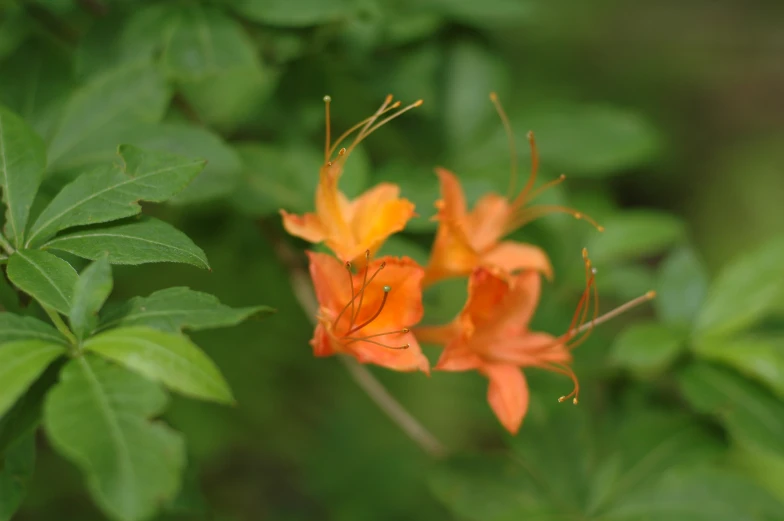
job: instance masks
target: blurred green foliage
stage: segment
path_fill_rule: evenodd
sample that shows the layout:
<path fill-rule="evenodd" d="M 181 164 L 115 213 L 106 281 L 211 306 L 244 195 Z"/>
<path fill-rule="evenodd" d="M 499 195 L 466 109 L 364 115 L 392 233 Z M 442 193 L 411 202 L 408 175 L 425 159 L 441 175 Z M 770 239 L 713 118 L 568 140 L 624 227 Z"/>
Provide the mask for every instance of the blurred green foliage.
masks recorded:
<path fill-rule="evenodd" d="M 438 520 L 597 519 L 608 520 L 779 520 L 784 505 L 784 271 L 781 267 L 784 213 L 780 29 L 784 5 L 772 0 L 742 4 L 704 0 L 637 3 L 620 1 L 460 0 L 1 0 L 0 5 L 0 104 L 30 124 L 47 148 L 44 182 L 30 214 L 37 215 L 64 185 L 90 169 L 112 162 L 121 143 L 208 160 L 200 175 L 166 206 L 145 203 L 145 213 L 181 228 L 209 257 L 212 272 L 169 264 L 114 267 L 114 291 L 107 306 L 177 285 L 211 293 L 235 306 L 271 305 L 280 311 L 273 319 L 193 334 L 230 382 L 237 405 L 231 409 L 174 397 L 162 418 L 186 438 L 185 482 L 176 500 L 158 505 L 155 493 L 173 486 L 164 472 L 138 489 L 148 503 L 129 505 L 125 513 L 94 506 L 85 489 L 101 489 L 50 448 L 59 438 L 36 435 L 42 392 L 56 381 L 57 372 L 46 371 L 0 423 L 0 521 L 22 504 L 16 520 L 64 520 L 141 519 L 159 509 L 158 520 Z M 514 235 L 542 246 L 551 254 L 557 279 L 546 287 L 534 327 L 556 333 L 567 327 L 583 281 L 578 252 L 586 245 L 595 259 L 603 310 L 655 288 L 657 301 L 601 328 L 575 353 L 585 397 L 577 408 L 555 403 L 569 383 L 531 370 L 532 408 L 517 438 L 503 434 L 485 401 L 486 384 L 480 375 L 435 373 L 431 376 L 372 371 L 455 455 L 433 463 L 362 393 L 334 359 L 313 359 L 309 346 L 310 324 L 290 290 L 286 268 L 272 248 L 283 237 L 277 209 L 301 212 L 311 208 L 324 132 L 322 96 L 333 96 L 333 128 L 339 132 L 372 112 L 390 91 L 405 102 L 423 98 L 425 105 L 378 131 L 350 158 L 341 185 L 350 196 L 382 180 L 398 183 L 420 213 L 404 234 L 387 243 L 384 252 L 410 255 L 423 263 L 436 225 L 429 220 L 439 191 L 432 167 L 439 165 L 458 173 L 471 202 L 490 190 L 505 193 L 510 159 L 504 132 L 487 95 L 497 90 L 513 125 L 522 173 L 528 172 L 527 130 L 536 131 L 545 180 L 566 172 L 567 182 L 541 196 L 542 202 L 576 207 L 607 227 L 604 235 L 564 214 L 544 218 Z M 465 295 L 464 281 L 448 281 L 425 293 L 426 323 L 445 322 L 458 311 Z M 128 421 L 141 421 L 165 410 L 157 387 L 148 387 L 132 412 L 115 411 Z M 19 311 L 20 301 L 3 276 L 0 299 L 6 311 Z M 67 381 L 57 386 L 59 400 L 67 399 Z M 198 325 L 173 323 L 171 331 Z"/>

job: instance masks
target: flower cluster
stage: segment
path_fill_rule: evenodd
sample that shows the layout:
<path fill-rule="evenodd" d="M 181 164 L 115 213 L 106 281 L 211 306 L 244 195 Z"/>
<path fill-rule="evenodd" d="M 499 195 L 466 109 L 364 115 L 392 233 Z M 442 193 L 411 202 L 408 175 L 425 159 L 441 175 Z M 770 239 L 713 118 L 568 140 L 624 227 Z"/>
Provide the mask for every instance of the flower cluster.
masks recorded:
<path fill-rule="evenodd" d="M 351 355 L 362 363 L 376 364 L 393 370 L 430 372 L 430 363 L 421 351 L 420 342 L 444 347 L 433 369 L 445 371 L 477 370 L 489 379 L 488 401 L 504 428 L 516 434 L 528 409 L 529 394 L 522 368 L 535 367 L 565 375 L 573 381 L 573 391 L 559 399 L 578 401 L 579 381 L 570 366 L 572 349 L 582 342 L 597 319 L 598 299 L 594 282 L 595 272 L 584 249 L 586 284 L 569 328 L 560 337 L 528 329 L 537 306 L 543 277 L 552 278 L 552 266 L 546 253 L 536 246 L 503 239 L 534 219 L 553 212 L 565 212 L 603 229 L 581 213 L 566 207 L 532 204 L 539 194 L 564 180 L 564 176 L 535 188 L 539 160 L 533 133 L 528 134 L 532 158 L 531 173 L 523 189 L 515 195 L 516 157 L 510 124 L 495 94 L 490 94 L 508 134 L 512 153 L 512 173 L 509 198 L 493 193 L 483 196 L 469 211 L 458 176 L 440 167 L 435 170 L 440 182 L 441 198 L 436 201 L 438 228 L 428 264 L 422 267 L 410 258 L 374 257 L 386 238 L 402 230 L 414 214 L 414 204 L 400 196 L 399 186 L 383 182 L 351 201 L 337 188 L 345 163 L 356 146 L 379 127 L 420 104 L 421 100 L 404 107 L 389 95 L 376 112 L 331 142 L 329 116 L 330 98 L 325 96 L 327 125 L 324 161 L 320 169 L 314 213 L 293 215 L 281 210 L 284 227 L 289 233 L 312 243 L 324 243 L 335 255 L 308 252 L 310 272 L 319 305 L 316 330 L 311 343 L 316 356 Z M 468 299 L 459 315 L 449 324 L 416 328 L 423 315 L 422 290 L 444 278 L 468 278 Z M 355 137 L 347 147 L 337 148 L 355 132 Z"/>

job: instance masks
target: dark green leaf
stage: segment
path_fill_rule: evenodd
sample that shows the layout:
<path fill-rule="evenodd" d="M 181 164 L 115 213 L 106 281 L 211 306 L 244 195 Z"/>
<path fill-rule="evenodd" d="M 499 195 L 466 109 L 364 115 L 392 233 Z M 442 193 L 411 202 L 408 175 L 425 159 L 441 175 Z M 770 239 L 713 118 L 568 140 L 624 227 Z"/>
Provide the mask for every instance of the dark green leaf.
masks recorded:
<path fill-rule="evenodd" d="M 672 252 L 660 267 L 656 289 L 657 297 L 653 303 L 657 311 L 658 316 L 665 322 L 671 324 L 690 325 L 698 313 L 704 300 L 708 285 L 708 278 L 704 267 L 692 249 L 685 247 Z"/>
<path fill-rule="evenodd" d="M 106 258 L 102 257 L 86 267 L 80 274 L 75 286 L 72 303 L 69 314 L 71 329 L 77 338 L 81 340 L 90 334 L 98 324 L 98 313 L 112 291 L 113 283 L 110 263 Z"/>
<path fill-rule="evenodd" d="M 42 249 L 52 249 L 66 251 L 80 257 L 95 260 L 107 255 L 110 264 L 140 264 L 158 262 L 176 262 L 190 264 L 201 268 L 210 269 L 204 252 L 189 239 L 186 235 L 167 223 L 153 218 L 143 218 L 138 222 L 117 226 L 94 228 L 59 236 L 43 245 Z"/>
<path fill-rule="evenodd" d="M 597 264 L 615 262 L 659 253 L 685 239 L 685 231 L 683 223 L 679 218 L 666 213 L 642 210 L 620 212 L 613 218 L 603 223 L 605 228 L 604 232 L 595 234 L 591 243 L 588 248 L 591 257 Z"/>
<path fill-rule="evenodd" d="M 272 25 L 301 27 L 337 21 L 347 17 L 352 11 L 353 2 L 349 0 L 335 0 L 327 2 L 319 0 L 266 0 L 262 2 L 254 0 L 234 0 L 232 5 L 239 13 L 250 20 Z"/>
<path fill-rule="evenodd" d="M 21 340 L 0 345 L 0 418 L 9 409 L 20 395 L 24 393 L 33 382 L 46 368 L 54 359 L 66 353 L 66 349 L 63 345 L 40 340 Z"/>
<path fill-rule="evenodd" d="M 135 297 L 121 305 L 115 307 L 103 314 L 100 327 L 102 330 L 115 327 L 144 326 L 163 331 L 175 333 L 184 329 L 199 330 L 233 326 L 252 316 L 268 314 L 274 311 L 270 307 L 262 306 L 234 309 L 220 303 L 216 297 L 184 287 L 174 287 L 155 292 L 147 297 Z"/>
<path fill-rule="evenodd" d="M 160 507 L 161 503 L 174 497 L 180 485 L 180 476 L 185 464 L 184 444 L 179 434 L 162 424 L 149 420 L 162 412 L 166 404 L 166 395 L 159 387 L 144 378 L 106 361 L 88 355 L 72 360 L 63 369 L 60 382 L 48 395 L 44 410 L 44 427 L 54 447 L 83 471 L 92 496 L 105 513 L 113 518 L 130 521 L 149 519 Z"/>
<path fill-rule="evenodd" d="M 655 322 L 639 322 L 628 326 L 616 339 L 611 350 L 611 360 L 617 365 L 633 371 L 648 374 L 658 374 L 669 366 L 681 352 L 685 351 L 687 334 L 685 331 Z"/>
<path fill-rule="evenodd" d="M 781 263 L 784 258 L 784 240 L 776 239 L 753 251 L 746 253 L 724 268 L 710 287 L 707 297 L 697 318 L 695 333 L 701 336 L 728 336 L 752 325 L 771 311 L 784 293 L 784 270 Z"/>
<path fill-rule="evenodd" d="M 480 3 L 470 0 L 422 0 L 415 5 L 427 12 L 435 12 L 471 25 L 484 26 L 493 26 L 518 23 L 522 20 L 526 19 L 535 7 L 535 3 L 527 0 L 489 0 Z"/>
<path fill-rule="evenodd" d="M 757 380 L 766 385 L 784 400 L 784 336 L 747 335 L 729 339 L 723 338 L 707 339 L 693 343 L 694 351 L 702 358 L 726 364 L 746 375 Z"/>
<path fill-rule="evenodd" d="M 6 207 L 4 233 L 16 248 L 22 245 L 30 208 L 41 181 L 46 162 L 46 155 L 43 142 L 27 124 L 15 114 L 0 106 L 0 185 L 3 201 Z"/>
<path fill-rule="evenodd" d="M 161 119 L 168 104 L 171 93 L 160 74 L 147 64 L 137 64 L 110 71 L 95 77 L 72 94 L 65 107 L 59 123 L 49 144 L 49 154 L 50 168 L 57 170 L 63 164 L 68 163 L 71 151 L 81 143 L 87 142 L 117 127 L 127 124 L 127 120 L 151 122 L 156 122 Z"/>
<path fill-rule="evenodd" d="M 115 361 L 153 380 L 159 381 L 173 390 L 188 396 L 223 403 L 233 403 L 232 393 L 216 365 L 194 344 L 185 336 L 137 326 L 119 328 L 98 334 L 84 342 L 83 348 Z"/>
<path fill-rule="evenodd" d="M 680 373 L 679 380 L 681 389 L 687 400 L 699 411 L 714 415 L 720 419 L 732 436 L 745 446 L 778 454 L 784 456 L 784 404 L 759 385 L 747 380 L 730 370 L 705 364 L 694 364 Z"/>
<path fill-rule="evenodd" d="M 65 314 L 69 313 L 74 287 L 78 277 L 77 273 L 69 263 L 49 253 L 35 250 L 17 250 L 9 259 L 7 274 L 13 284 L 43 304 Z"/>
<path fill-rule="evenodd" d="M 32 477 L 35 464 L 35 436 L 30 433 L 8 447 L 4 453 L 0 453 L 0 521 L 10 521 L 24 498 L 28 484 Z"/>
<path fill-rule="evenodd" d="M 163 202 L 180 192 L 204 168 L 204 161 L 189 159 L 163 152 L 147 151 L 128 145 L 121 145 L 118 151 L 124 163 L 122 168 L 115 166 L 102 168 L 81 176 L 63 188 L 60 192 L 43 211 L 31 229 L 27 245 L 38 245 L 59 231 L 73 226 L 102 223 L 138 214 L 141 210 L 139 201 Z"/>
<path fill-rule="evenodd" d="M 22 316 L 6 312 L 0 312 L 0 344 L 22 340 L 40 340 L 52 343 L 67 343 L 67 340 L 52 326 L 35 318 Z"/>
<path fill-rule="evenodd" d="M 256 64 L 256 51 L 240 25 L 217 8 L 197 5 L 182 6 L 169 14 L 175 19 L 168 34 L 162 62 L 176 78 L 183 80 L 197 80 L 233 68 Z"/>

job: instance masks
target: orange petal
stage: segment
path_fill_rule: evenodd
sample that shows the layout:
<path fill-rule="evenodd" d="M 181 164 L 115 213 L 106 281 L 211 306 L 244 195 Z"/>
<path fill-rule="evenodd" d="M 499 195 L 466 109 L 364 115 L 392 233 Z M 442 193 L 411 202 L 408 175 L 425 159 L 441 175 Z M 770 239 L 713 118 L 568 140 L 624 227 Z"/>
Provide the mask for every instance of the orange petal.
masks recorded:
<path fill-rule="evenodd" d="M 468 239 L 474 249 L 481 252 L 494 246 L 506 233 L 506 225 L 509 219 L 511 210 L 508 201 L 505 197 L 491 193 L 480 198 L 468 216 L 466 228 Z"/>
<path fill-rule="evenodd" d="M 541 248 L 528 244 L 510 241 L 503 241 L 481 256 L 481 263 L 494 266 L 510 273 L 519 270 L 532 270 L 537 271 L 545 275 L 548 279 L 552 279 L 553 273 L 551 264 L 547 255 Z"/>
<path fill-rule="evenodd" d="M 565 364 L 572 361 L 572 355 L 563 343 L 556 342 L 556 338 L 548 333 L 536 332 L 526 332 L 526 333 L 505 338 L 501 341 L 494 342 L 490 352 L 492 360 L 499 363 L 509 364 L 521 367 L 535 367 L 553 363 Z"/>
<path fill-rule="evenodd" d="M 414 216 L 414 204 L 407 200 L 399 198 L 400 190 L 398 186 L 390 183 L 382 183 L 363 193 L 351 204 L 350 223 L 353 234 L 361 250 L 356 254 L 362 254 L 366 250 L 376 251 L 389 236 L 404 229 L 406 224 Z"/>
<path fill-rule="evenodd" d="M 467 207 L 464 193 L 460 184 L 456 176 L 451 172 L 438 166 L 435 171 L 440 180 L 441 200 L 437 205 L 439 209 L 438 218 L 442 221 L 456 222 L 461 221 L 465 218 L 467 211 Z"/>
<path fill-rule="evenodd" d="M 330 255 L 308 251 L 309 268 L 319 306 L 328 310 L 336 316 L 351 299 L 351 288 L 345 264 L 341 263 L 338 259 Z"/>
<path fill-rule="evenodd" d="M 447 278 L 463 276 L 467 275 L 477 266 L 479 259 L 477 254 L 466 241 L 464 234 L 451 225 L 442 221 L 439 226 L 431 252 L 431 256 L 428 263 L 424 285 L 426 286 Z"/>
<path fill-rule="evenodd" d="M 461 329 L 457 321 L 454 321 L 448 324 L 437 326 L 422 326 L 415 328 L 414 333 L 420 343 L 445 346 L 457 338 L 460 333 Z"/>
<path fill-rule="evenodd" d="M 325 328 L 322 324 L 317 324 L 314 335 L 310 343 L 313 348 L 314 356 L 319 357 L 327 357 L 335 354 L 336 352 L 333 348 L 331 339 Z"/>
<path fill-rule="evenodd" d="M 422 354 L 421 348 L 414 335 L 410 333 L 389 335 L 372 339 L 394 347 L 409 345 L 408 349 L 394 349 L 386 348 L 367 342 L 358 341 L 348 345 L 346 351 L 354 356 L 360 363 L 373 364 L 397 371 L 421 371 L 430 374 L 429 360 Z"/>
<path fill-rule="evenodd" d="M 366 290 L 362 309 L 357 315 L 356 323 L 361 324 L 373 316 L 380 307 L 384 293 L 383 289 L 386 285 L 390 288 L 383 310 L 371 323 L 361 330 L 362 336 L 413 327 L 421 321 L 424 312 L 422 302 L 422 280 L 424 276 L 424 269 L 413 260 L 407 257 L 398 258 L 387 256 L 371 261 L 369 268 L 369 274 L 374 274 L 383 262 L 385 267 L 381 269 Z M 355 278 L 357 290 L 361 287 L 361 273 Z"/>
<path fill-rule="evenodd" d="M 487 364 L 480 371 L 490 379 L 488 391 L 488 402 L 501 423 L 512 435 L 518 432 L 528 408 L 529 400 L 529 393 L 525 379 L 521 370 L 515 366 L 502 364 Z"/>
<path fill-rule="evenodd" d="M 447 345 L 443 351 L 434 369 L 444 371 L 464 371 L 481 368 L 484 362 L 480 356 L 470 349 L 460 340 L 457 340 Z"/>
<path fill-rule="evenodd" d="M 301 216 L 287 213 L 286 211 L 280 209 L 280 213 L 283 219 L 283 225 L 285 230 L 290 234 L 312 243 L 319 243 L 325 240 L 326 236 L 326 231 L 317 215 L 312 213 L 308 213 Z"/>
<path fill-rule="evenodd" d="M 473 271 L 469 279 L 468 288 L 468 298 L 460 316 L 468 319 L 475 329 L 481 327 L 497 318 L 499 311 L 510 292 L 510 285 L 508 281 L 502 274 L 483 267 L 479 267 Z"/>

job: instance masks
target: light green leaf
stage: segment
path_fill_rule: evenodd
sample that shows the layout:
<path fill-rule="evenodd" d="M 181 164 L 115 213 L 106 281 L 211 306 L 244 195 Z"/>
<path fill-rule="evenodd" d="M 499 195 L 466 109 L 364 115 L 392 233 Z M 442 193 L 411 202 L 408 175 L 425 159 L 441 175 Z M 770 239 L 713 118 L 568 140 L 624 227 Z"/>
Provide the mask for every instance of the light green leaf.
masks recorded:
<path fill-rule="evenodd" d="M 140 376 L 98 358 L 87 355 L 70 361 L 62 370 L 60 383 L 49 392 L 44 409 L 44 425 L 49 438 L 55 449 L 78 466 L 85 474 L 88 487 L 95 501 L 108 516 L 124 521 L 139 521 L 151 518 L 164 502 L 174 497 L 180 485 L 180 476 L 185 464 L 184 444 L 180 435 L 161 423 L 149 421 L 164 410 L 167 396 L 158 386 Z"/>
<path fill-rule="evenodd" d="M 350 0 L 335 0 L 327 2 L 320 0 L 266 0 L 262 2 L 254 0 L 236 0 L 231 3 L 233 9 L 249 20 L 271 25 L 298 27 L 302 27 L 338 21 L 347 17 L 355 7 L 354 3 Z"/>
<path fill-rule="evenodd" d="M 155 124 L 133 121 L 126 121 L 83 143 L 70 154 L 67 168 L 78 172 L 84 169 L 100 165 L 111 161 L 116 157 L 117 143 L 130 143 L 147 150 L 163 151 L 188 157 L 201 157 L 208 162 L 202 172 L 171 202 L 180 203 L 195 203 L 226 196 L 235 190 L 241 174 L 241 163 L 236 153 L 216 134 L 202 127 L 181 123 L 163 123 Z"/>
<path fill-rule="evenodd" d="M 315 190 L 318 183 L 318 173 L 323 161 L 323 156 L 311 147 L 288 145 L 284 147 L 265 145 L 254 143 L 244 143 L 235 147 L 244 164 L 245 180 L 235 195 L 235 200 L 243 211 L 256 215 L 276 213 L 281 209 L 294 213 L 312 212 L 314 207 Z M 368 156 L 359 148 L 353 152 L 347 161 L 345 171 L 341 178 L 340 189 L 350 197 L 355 197 L 366 187 L 370 168 Z"/>
<path fill-rule="evenodd" d="M 699 311 L 704 300 L 708 285 L 708 277 L 705 269 L 692 248 L 685 247 L 676 250 L 669 254 L 659 269 L 658 278 L 656 289 L 657 297 L 653 303 L 658 315 L 666 324 L 690 325 Z"/>
<path fill-rule="evenodd" d="M 102 257 L 86 267 L 79 276 L 75 286 L 72 303 L 69 314 L 71 329 L 77 338 L 81 340 L 90 334 L 98 324 L 98 313 L 112 291 L 113 285 L 111 267 L 106 257 Z"/>
<path fill-rule="evenodd" d="M 153 380 L 159 381 L 173 390 L 192 397 L 223 403 L 233 403 L 233 398 L 227 384 L 217 367 L 199 348 L 183 335 L 164 332 L 144 327 L 122 327 L 98 334 L 84 342 L 83 348 L 115 361 Z"/>
<path fill-rule="evenodd" d="M 115 166 L 105 167 L 83 175 L 64 187 L 39 216 L 31 230 L 27 242 L 28 246 L 39 244 L 59 231 L 73 226 L 102 223 L 138 214 L 141 210 L 139 201 L 163 202 L 180 192 L 203 169 L 204 161 L 189 159 L 163 152 L 147 151 L 128 145 L 121 145 L 118 151 L 124 163 L 122 169 Z"/>
<path fill-rule="evenodd" d="M 64 345 L 40 340 L 20 340 L 0 345 L 0 417 L 2 417 L 13 404 L 19 396 L 23 393 L 54 359 L 66 353 L 66 349 Z"/>
<path fill-rule="evenodd" d="M 72 94 L 65 107 L 59 123 L 49 144 L 49 161 L 51 170 L 57 170 L 68 161 L 70 153 L 78 144 L 86 142 L 120 125 L 126 124 L 128 120 L 150 122 L 158 122 L 162 117 L 168 105 L 171 94 L 170 90 L 159 73 L 148 64 L 135 64 L 122 67 L 96 76 Z"/>
<path fill-rule="evenodd" d="M 52 308 L 66 315 L 70 309 L 74 286 L 78 277 L 77 273 L 69 263 L 49 253 L 35 250 L 17 250 L 9 259 L 7 271 L 8 277 L 14 285 L 37 300 L 42 304 Z"/>
<path fill-rule="evenodd" d="M 183 80 L 198 80 L 231 68 L 256 64 L 256 52 L 248 36 L 244 31 L 241 25 L 218 9 L 209 6 L 189 5 L 171 11 L 170 15 L 176 19 L 168 35 L 162 58 L 162 62 L 176 78 Z"/>
<path fill-rule="evenodd" d="M 233 326 L 252 316 L 269 314 L 274 310 L 265 306 L 258 306 L 234 309 L 223 304 L 215 297 L 206 293 L 198 292 L 185 287 L 174 287 L 155 292 L 147 297 L 135 297 L 126 302 L 107 311 L 102 317 L 100 328 L 103 330 L 114 327 L 144 326 L 163 331 L 175 333 L 184 329 L 199 330 Z"/>
<path fill-rule="evenodd" d="M 158 262 L 176 262 L 189 264 L 209 270 L 209 265 L 204 252 L 183 233 L 165 222 L 152 218 L 143 217 L 139 222 L 124 225 L 94 228 L 59 236 L 42 245 L 42 249 L 52 249 L 65 251 L 84 258 L 95 260 L 107 255 L 110 264 L 140 264 Z"/>
<path fill-rule="evenodd" d="M 777 496 L 780 501 L 784 501 L 784 455 L 772 454 L 768 452 L 747 448 L 735 445 L 731 450 L 729 460 L 738 468 L 743 470 L 745 474 L 756 481 L 773 494 Z"/>
<path fill-rule="evenodd" d="M 31 432 L 8 447 L 6 451 L 0 453 L 0 521 L 10 521 L 16 512 L 25 496 L 27 486 L 32 478 L 35 465 L 35 437 Z"/>
<path fill-rule="evenodd" d="M 0 186 L 3 202 L 6 207 L 4 233 L 17 249 L 23 243 L 25 230 L 31 206 L 41 181 L 46 162 L 46 156 L 43 140 L 17 115 L 0 106 Z"/>
<path fill-rule="evenodd" d="M 749 377 L 757 380 L 766 385 L 784 400 L 784 336 L 748 335 L 729 339 L 723 338 L 707 339 L 693 343 L 693 348 L 696 354 L 703 358 L 728 365 Z"/>
<path fill-rule="evenodd" d="M 4 312 L 0 312 L 0 344 L 22 340 L 39 340 L 51 343 L 61 343 L 66 344 L 67 340 L 52 326 L 35 318 L 17 315 L 12 313 Z"/>
<path fill-rule="evenodd" d="M 756 383 L 750 381 L 727 369 L 705 364 L 695 364 L 683 370 L 678 377 L 681 391 L 694 408 L 701 412 L 714 415 L 721 421 L 733 437 L 745 446 L 778 454 L 784 456 L 784 404 Z"/>
<path fill-rule="evenodd" d="M 679 329 L 655 322 L 638 322 L 629 326 L 618 336 L 613 344 L 610 357 L 613 363 L 621 367 L 645 374 L 657 374 L 667 368 L 686 347 L 687 332 Z"/>
<path fill-rule="evenodd" d="M 685 239 L 685 230 L 682 220 L 672 215 L 660 212 L 641 210 L 619 212 L 614 218 L 603 223 L 605 228 L 604 232 L 595 234 L 592 241 L 588 246 L 588 250 L 595 263 L 610 263 L 659 253 Z"/>
<path fill-rule="evenodd" d="M 746 253 L 735 259 L 722 270 L 709 289 L 708 295 L 697 318 L 695 333 L 701 336 L 728 336 L 752 325 L 772 310 L 784 293 L 784 270 L 781 263 L 784 258 L 784 240 L 778 238 L 753 251 Z"/>

